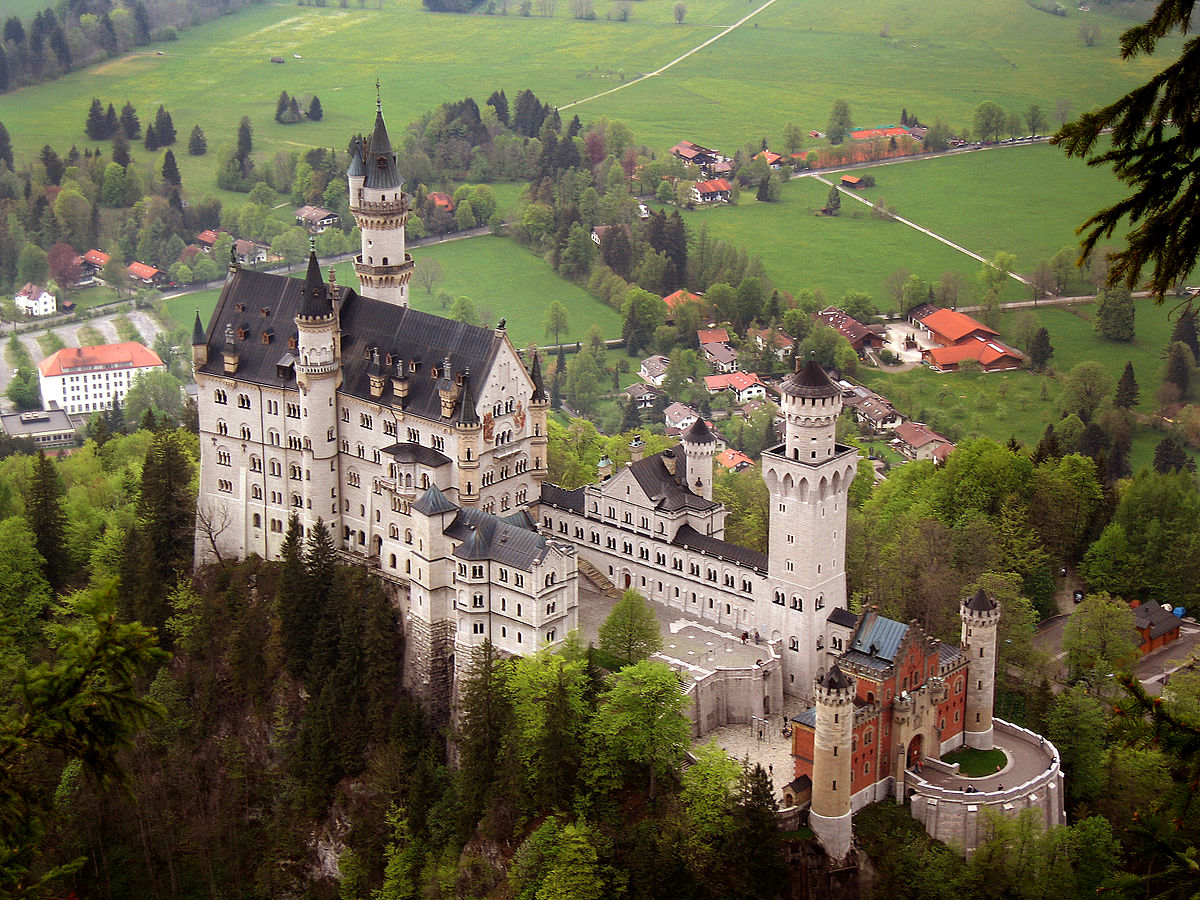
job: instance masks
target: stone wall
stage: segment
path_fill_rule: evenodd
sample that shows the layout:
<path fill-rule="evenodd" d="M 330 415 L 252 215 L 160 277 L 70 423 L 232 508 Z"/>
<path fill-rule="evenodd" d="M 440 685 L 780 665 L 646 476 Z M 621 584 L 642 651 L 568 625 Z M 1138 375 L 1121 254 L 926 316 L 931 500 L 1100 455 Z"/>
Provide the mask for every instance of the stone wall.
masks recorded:
<path fill-rule="evenodd" d="M 999 791 L 972 793 L 944 789 L 921 782 L 914 785 L 911 800 L 911 815 L 923 824 L 929 834 L 936 839 L 962 848 L 968 857 L 986 836 L 984 810 L 989 808 L 1006 816 L 1015 816 L 1026 809 L 1036 809 L 1043 827 L 1066 825 L 1063 776 L 1057 748 L 1037 734 L 999 719 L 993 719 L 993 725 L 998 744 L 1022 740 L 1045 756 L 1046 767 L 1017 786 Z"/>

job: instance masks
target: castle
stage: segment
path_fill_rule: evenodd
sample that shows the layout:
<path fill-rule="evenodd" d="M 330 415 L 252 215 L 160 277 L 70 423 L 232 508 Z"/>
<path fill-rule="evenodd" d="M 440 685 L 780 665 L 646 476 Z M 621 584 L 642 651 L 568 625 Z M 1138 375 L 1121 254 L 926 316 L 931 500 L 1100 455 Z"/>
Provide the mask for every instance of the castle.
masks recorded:
<path fill-rule="evenodd" d="M 207 330 L 197 315 L 191 344 L 198 395 L 201 458 L 196 559 L 257 555 L 277 559 L 293 513 L 307 533 L 321 520 L 344 558 L 373 570 L 391 587 L 407 637 L 405 680 L 443 723 L 450 712 L 459 661 L 487 639 L 502 653 L 526 654 L 556 643 L 577 627 L 579 566 L 701 622 L 762 640 L 764 657 L 742 677 L 737 711 L 719 698 L 698 730 L 782 711 L 785 693 L 816 704 L 795 726 L 797 774 L 811 779 L 813 827 L 835 857 L 849 846 L 851 808 L 903 790 L 906 755 L 938 754 L 966 735 L 970 746 L 987 746 L 991 736 L 991 678 L 995 657 L 995 612 L 973 607 L 960 651 L 870 613 L 860 619 L 848 611 L 844 565 L 848 493 L 857 468 L 857 449 L 835 441 L 843 392 L 811 361 L 781 385 L 784 440 L 762 453 L 762 474 L 771 499 L 767 555 L 725 541 L 725 509 L 711 498 L 716 438 L 702 419 L 694 423 L 677 446 L 647 457 L 635 441 L 630 464 L 618 471 L 602 460 L 597 482 L 571 491 L 546 482 L 548 402 L 536 354 L 528 371 L 501 323 L 493 329 L 459 323 L 408 307 L 408 284 L 416 265 L 404 246 L 409 204 L 378 101 L 371 137 L 354 141 L 348 175 L 350 208 L 361 230 L 361 250 L 353 259 L 362 294 L 323 276 L 313 252 L 304 279 L 247 270 L 233 263 Z M 903 736 L 905 754 L 889 749 Z"/>

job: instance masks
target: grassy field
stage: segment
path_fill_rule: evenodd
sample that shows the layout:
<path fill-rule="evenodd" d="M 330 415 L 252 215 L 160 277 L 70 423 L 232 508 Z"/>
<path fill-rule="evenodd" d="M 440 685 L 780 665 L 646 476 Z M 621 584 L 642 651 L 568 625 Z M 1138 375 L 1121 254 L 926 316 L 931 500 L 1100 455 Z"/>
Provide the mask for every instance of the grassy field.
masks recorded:
<path fill-rule="evenodd" d="M 99 66 L 0 97 L 0 118 L 10 131 L 18 158 L 29 159 L 46 142 L 60 148 L 84 141 L 83 124 L 90 98 L 135 104 L 145 122 L 160 103 L 170 109 L 182 142 L 197 122 L 205 130 L 212 153 L 198 158 L 179 153 L 185 188 L 197 194 L 212 190 L 217 147 L 233 141 L 239 117 L 248 114 L 255 128 L 255 153 L 267 160 L 277 151 L 316 146 L 344 146 L 350 135 L 369 126 L 376 77 L 382 79 L 384 104 L 394 135 L 438 103 L 471 94 L 480 101 L 500 86 L 511 96 L 529 86 L 545 101 L 562 106 L 657 69 L 755 8 L 759 1 L 690 0 L 684 25 L 673 24 L 670 4 L 634 3 L 632 22 L 605 21 L 603 0 L 595 22 L 574 21 L 562 3 L 555 18 L 486 15 L 456 16 L 428 13 L 417 0 L 397 0 L 381 10 L 317 8 L 267 2 L 189 30 L 175 43 L 155 45 Z M 639 139 L 662 151 L 684 135 L 731 151 L 749 140 L 778 140 L 786 121 L 823 129 L 833 99 L 848 98 L 858 124 L 893 122 L 903 106 L 929 121 L 936 117 L 964 126 L 981 100 L 992 99 L 1017 110 L 1037 101 L 1050 113 L 1061 98 L 1077 111 L 1112 98 L 1160 67 L 1180 46 L 1175 37 L 1165 39 L 1161 56 L 1122 64 L 1116 53 L 1116 35 L 1128 23 L 1101 12 L 1051 16 L 1010 0 L 957 0 L 916 8 L 907 0 L 881 0 L 868 11 L 849 1 L 788 0 L 776 3 L 744 26 L 654 78 L 567 111 L 588 120 L 604 115 L 624 119 Z M 276 100 L 280 92 L 321 95 L 325 119 L 286 127 L 272 121 Z M 1096 22 L 1103 33 L 1095 47 L 1085 49 L 1076 34 L 1080 21 Z M 286 59 L 284 66 L 268 62 L 276 54 Z"/>
<path fill-rule="evenodd" d="M 1059 148 L 1039 143 L 875 167 L 869 171 L 876 179 L 876 186 L 861 192 L 867 200 L 883 199 L 902 216 L 990 259 L 1001 249 L 1017 255 L 1016 271 L 1028 275 L 1039 261 L 1068 246 L 1076 247 L 1079 241 L 1074 232 L 1092 213 L 1124 196 L 1125 190 L 1108 168 L 1090 168 L 1080 161 L 1068 159 Z M 1082 277 L 1075 282 L 1077 290 L 1085 287 Z"/>
<path fill-rule="evenodd" d="M 410 287 L 410 301 L 413 307 L 441 315 L 447 314 L 436 298 L 440 290 L 472 299 L 485 324 L 494 325 L 500 317 L 506 317 L 510 337 L 519 348 L 532 343 L 545 344 L 544 323 L 546 309 L 555 298 L 570 310 L 570 331 L 563 340 L 584 340 L 593 324 L 599 325 L 606 337 L 619 337 L 621 328 L 620 315 L 576 285 L 559 277 L 544 261 L 512 241 L 487 236 L 421 247 L 417 252 L 420 259 L 437 259 L 442 266 L 446 278 L 430 296 L 418 284 Z M 207 327 L 220 292 L 214 289 L 185 295 L 167 301 L 167 310 L 181 324 L 190 326 L 196 309 Z M 339 283 L 358 286 L 351 263 L 340 263 L 335 268 Z M 298 269 L 293 274 L 300 277 L 304 270 Z"/>
<path fill-rule="evenodd" d="M 929 424 L 955 441 L 982 436 L 1004 443 L 1012 436 L 1026 446 L 1036 445 L 1047 425 L 1058 421 L 1061 384 L 1058 378 L 1024 371 L 988 374 L 937 374 L 921 367 L 904 372 L 859 368 L 858 379 L 891 400 L 902 413 Z M 1065 373 L 1080 362 L 1091 360 L 1101 363 L 1116 382 L 1127 360 L 1132 360 L 1140 389 L 1139 412 L 1152 413 L 1157 407 L 1155 396 L 1164 366 L 1161 353 L 1173 326 L 1169 309 L 1139 301 L 1135 342 L 1120 344 L 1100 340 L 1089 321 L 1095 304 L 1083 304 L 1072 308 L 1048 307 L 1028 311 L 1049 331 L 1055 354 L 1050 363 L 1058 373 Z M 1155 446 L 1163 435 L 1148 428 L 1135 432 L 1130 455 L 1134 472 L 1151 464 Z M 1017 313 L 1009 312 L 999 325 L 1002 335 Z"/>

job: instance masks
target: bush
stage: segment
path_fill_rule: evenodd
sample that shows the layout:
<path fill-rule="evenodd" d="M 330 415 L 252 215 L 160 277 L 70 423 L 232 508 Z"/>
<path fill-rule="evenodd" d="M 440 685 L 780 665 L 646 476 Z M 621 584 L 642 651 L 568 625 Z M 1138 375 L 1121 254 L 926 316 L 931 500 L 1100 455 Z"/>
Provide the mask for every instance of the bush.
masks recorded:
<path fill-rule="evenodd" d="M 178 40 L 178 34 L 175 28 L 171 27 L 163 27 L 154 30 L 151 34 L 151 42 L 169 42 Z"/>

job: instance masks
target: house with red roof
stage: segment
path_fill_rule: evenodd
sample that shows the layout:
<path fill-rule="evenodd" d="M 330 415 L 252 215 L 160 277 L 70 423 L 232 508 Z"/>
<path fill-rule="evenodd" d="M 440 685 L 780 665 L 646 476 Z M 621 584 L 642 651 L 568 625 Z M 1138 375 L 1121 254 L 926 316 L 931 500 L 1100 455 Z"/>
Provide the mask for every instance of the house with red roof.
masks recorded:
<path fill-rule="evenodd" d="M 701 297 L 684 289 L 680 289 L 662 298 L 667 307 L 669 313 L 673 312 L 680 306 L 686 303 L 693 302 L 701 302 Z"/>
<path fill-rule="evenodd" d="M 714 328 L 710 329 L 702 329 L 697 331 L 698 342 L 701 346 L 711 343 L 729 343 L 729 336 L 727 330 L 723 328 Z"/>
<path fill-rule="evenodd" d="M 706 181 L 696 182 L 693 186 L 693 201 L 697 203 L 706 204 L 729 201 L 732 189 L 730 182 L 723 178 L 717 178 Z"/>
<path fill-rule="evenodd" d="M 80 262 L 81 274 L 93 277 L 99 274 L 104 267 L 110 262 L 110 255 L 97 249 L 93 249 L 88 251 L 81 257 Z"/>
<path fill-rule="evenodd" d="M 310 233 L 317 234 L 321 233 L 328 228 L 339 224 L 341 218 L 338 214 L 321 207 L 309 205 L 305 205 L 295 210 L 296 224 L 306 228 Z"/>
<path fill-rule="evenodd" d="M 977 361 L 985 372 L 1006 371 L 1020 368 L 1024 361 L 1024 354 L 997 339 L 987 339 L 974 335 L 951 347 L 936 347 L 922 351 L 922 359 L 936 372 L 949 372 L 958 370 L 962 362 L 969 360 Z"/>
<path fill-rule="evenodd" d="M 848 340 L 851 346 L 860 357 L 864 357 L 866 350 L 882 348 L 886 341 L 886 333 L 883 326 L 865 326 L 839 308 L 831 306 L 817 313 L 817 318 L 826 325 L 837 331 Z"/>
<path fill-rule="evenodd" d="M 43 408 L 64 410 L 69 414 L 88 414 L 95 411 L 111 409 L 113 399 L 122 400 L 133 382 L 142 373 L 166 368 L 156 353 L 136 341 L 115 344 L 61 349 L 42 360 L 38 365 Z"/>
<path fill-rule="evenodd" d="M 840 182 L 841 186 L 851 189 L 859 189 L 862 185 L 862 180 L 860 177 L 847 174 L 841 177 Z"/>
<path fill-rule="evenodd" d="M 944 461 L 945 457 L 954 449 L 954 444 L 922 423 L 904 422 L 894 427 L 895 442 L 900 453 L 914 460 L 927 460 Z"/>
<path fill-rule="evenodd" d="M 139 262 L 134 262 L 126 267 L 127 272 L 131 280 L 139 282 L 145 285 L 151 286 L 159 283 L 165 279 L 164 274 L 156 268 L 147 264 Z"/>
<path fill-rule="evenodd" d="M 795 342 L 790 336 L 780 330 L 762 329 L 751 327 L 747 329 L 747 337 L 755 341 L 758 350 L 762 352 L 769 343 L 773 345 L 774 356 L 778 359 L 783 360 L 790 354 Z"/>
<path fill-rule="evenodd" d="M 739 472 L 744 471 L 753 467 L 754 463 L 752 459 L 744 453 L 733 448 L 728 448 L 717 455 L 713 458 L 717 464 L 729 471 Z"/>
<path fill-rule="evenodd" d="M 1149 653 L 1177 639 L 1180 635 L 1180 618 L 1174 615 L 1169 604 L 1159 604 L 1152 601 L 1141 603 L 1134 601 L 1131 605 L 1134 610 L 1134 625 L 1140 637 L 1140 649 L 1142 654 Z"/>
<path fill-rule="evenodd" d="M 429 193 L 427 196 L 428 201 L 436 207 L 440 207 L 450 213 L 453 213 L 455 209 L 455 204 L 451 196 L 443 192 L 434 191 Z"/>
<path fill-rule="evenodd" d="M 850 136 L 852 140 L 870 140 L 878 138 L 907 137 L 911 136 L 910 131 L 906 128 L 899 126 L 883 126 L 885 127 L 871 128 L 852 131 Z"/>
<path fill-rule="evenodd" d="M 18 309 L 22 310 L 27 316 L 38 317 L 53 315 L 57 310 L 56 297 L 44 287 L 27 282 L 15 295 L 14 302 Z"/>
<path fill-rule="evenodd" d="M 749 373 L 741 371 L 705 376 L 705 386 L 711 396 L 725 390 L 732 392 L 740 405 L 754 399 L 761 399 L 766 397 L 766 386 L 756 373 Z"/>
<path fill-rule="evenodd" d="M 716 151 L 683 139 L 669 150 L 672 155 L 684 162 L 702 167 L 711 165 L 721 160 L 721 155 Z"/>
<path fill-rule="evenodd" d="M 764 150 L 754 156 L 754 160 L 761 160 L 767 163 L 773 169 L 781 169 L 783 162 L 783 157 L 780 155 L 769 150 Z"/>
<path fill-rule="evenodd" d="M 211 250 L 219 236 L 218 230 L 208 229 L 196 235 L 195 242 L 207 252 Z"/>
<path fill-rule="evenodd" d="M 941 308 L 935 310 L 919 320 L 920 326 L 928 332 L 933 341 L 944 347 L 951 347 L 970 337 L 993 338 L 999 337 L 998 332 L 969 316 L 956 310 Z"/>

